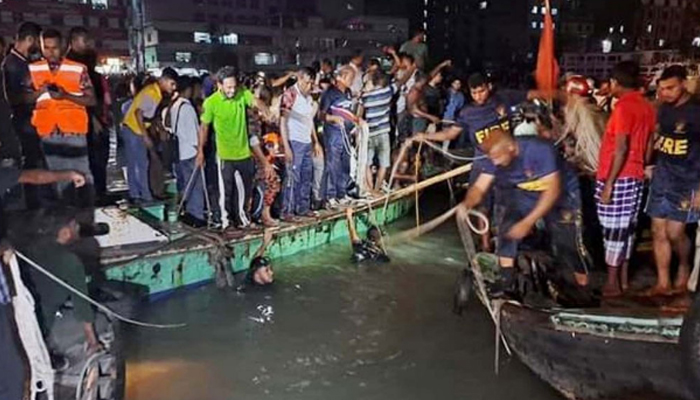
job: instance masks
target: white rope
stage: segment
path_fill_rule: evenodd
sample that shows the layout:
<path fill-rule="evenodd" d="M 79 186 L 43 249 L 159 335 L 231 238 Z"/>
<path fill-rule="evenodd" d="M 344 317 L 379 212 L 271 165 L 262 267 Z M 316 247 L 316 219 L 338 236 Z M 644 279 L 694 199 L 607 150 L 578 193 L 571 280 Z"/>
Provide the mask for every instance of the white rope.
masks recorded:
<path fill-rule="evenodd" d="M 471 209 L 470 209 L 466 211 L 467 215 L 466 221 L 470 229 L 475 233 L 479 235 L 484 235 L 490 231 L 490 222 L 488 218 L 484 213 Z M 482 229 L 478 229 L 472 222 L 470 217 L 475 217 L 483 222 L 484 226 Z"/>
<path fill-rule="evenodd" d="M 82 400 L 83 392 L 83 382 L 92 363 L 100 357 L 106 354 L 103 350 L 90 356 L 84 365 L 79 376 L 78 385 L 76 392 L 75 400 Z"/>
<path fill-rule="evenodd" d="M 469 157 L 459 156 L 452 153 L 448 151 L 428 140 L 426 140 L 421 142 L 429 147 L 442 154 L 446 157 L 453 160 L 458 161 L 471 162 L 479 160 L 485 159 L 488 157 L 485 155 L 474 157 Z"/>
<path fill-rule="evenodd" d="M 128 318 L 121 315 L 88 296 L 82 293 L 49 271 L 42 267 L 32 260 L 17 250 L 16 255 L 37 270 L 72 293 L 93 305 L 110 316 L 114 317 L 124 322 L 138 326 L 162 329 L 180 328 L 186 326 L 186 324 L 152 324 L 139 321 Z"/>
<path fill-rule="evenodd" d="M 19 336 L 26 354 L 30 372 L 30 399 L 36 400 L 39 393 L 44 393 L 47 400 L 54 400 L 54 371 L 51 364 L 49 353 L 44 340 L 42 332 L 36 317 L 35 302 L 30 292 L 23 282 L 19 270 L 16 254 L 12 254 L 9 264 L 10 270 L 16 293 L 12 300 L 15 319 Z"/>

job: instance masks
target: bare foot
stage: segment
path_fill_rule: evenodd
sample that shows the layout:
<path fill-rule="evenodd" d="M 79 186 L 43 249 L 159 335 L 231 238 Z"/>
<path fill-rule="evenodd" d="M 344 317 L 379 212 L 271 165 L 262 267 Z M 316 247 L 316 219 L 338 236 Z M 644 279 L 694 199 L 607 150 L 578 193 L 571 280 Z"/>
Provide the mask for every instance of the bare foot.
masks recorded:
<path fill-rule="evenodd" d="M 667 286 L 661 286 L 657 285 L 644 291 L 641 294 L 642 297 L 647 297 L 668 296 L 672 294 L 672 292 L 671 287 Z"/>
<path fill-rule="evenodd" d="M 608 283 L 603 288 L 602 292 L 602 296 L 605 298 L 614 298 L 621 297 L 623 293 L 619 285 L 615 285 Z"/>
<path fill-rule="evenodd" d="M 674 282 L 673 288 L 675 292 L 680 293 L 684 293 L 688 291 L 688 283 L 690 276 L 689 271 L 688 273 L 688 268 L 681 267 L 678 273 Z"/>
<path fill-rule="evenodd" d="M 262 222 L 263 226 L 267 228 L 274 228 L 279 226 L 279 224 L 276 220 L 272 219 L 263 219 Z"/>

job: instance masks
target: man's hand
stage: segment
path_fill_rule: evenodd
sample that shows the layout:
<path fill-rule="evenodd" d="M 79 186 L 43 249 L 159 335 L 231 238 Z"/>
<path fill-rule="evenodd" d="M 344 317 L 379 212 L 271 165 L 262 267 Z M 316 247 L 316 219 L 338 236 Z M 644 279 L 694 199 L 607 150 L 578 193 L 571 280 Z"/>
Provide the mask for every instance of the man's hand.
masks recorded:
<path fill-rule="evenodd" d="M 441 123 L 442 119 L 438 117 L 434 116 L 432 116 L 431 115 L 430 120 L 432 123 L 437 125 Z"/>
<path fill-rule="evenodd" d="M 507 237 L 514 240 L 521 240 L 525 238 L 530 232 L 532 230 L 533 224 L 526 220 L 521 220 L 513 226 L 511 228 L 507 233 Z"/>
<path fill-rule="evenodd" d="M 271 179 L 274 175 L 274 168 L 271 163 L 267 162 L 265 162 L 263 166 L 263 171 L 265 179 Z"/>
<path fill-rule="evenodd" d="M 607 182 L 601 194 L 600 199 L 601 203 L 604 204 L 610 204 L 612 200 L 613 189 L 613 185 L 608 183 Z"/>
<path fill-rule="evenodd" d="M 324 155 L 323 148 L 320 144 L 316 143 L 313 148 L 313 156 L 316 158 L 323 158 Z"/>
<path fill-rule="evenodd" d="M 47 88 L 49 94 L 52 99 L 58 100 L 66 98 L 66 92 L 60 87 L 54 87 L 50 88 Z"/>
<path fill-rule="evenodd" d="M 143 140 L 145 147 L 149 150 L 153 149 L 154 148 L 154 144 L 152 140 L 148 135 L 148 133 L 147 133 L 143 135 Z"/>
<path fill-rule="evenodd" d="M 417 133 L 413 135 L 409 140 L 411 140 L 414 142 L 423 142 L 427 141 L 427 134 L 423 133 Z"/>
<path fill-rule="evenodd" d="M 691 206 L 693 211 L 698 212 L 700 212 L 700 198 L 699 191 L 697 191 L 694 193 L 693 200 Z"/>
<path fill-rule="evenodd" d="M 651 165 L 649 166 L 647 166 L 644 171 L 645 179 L 647 180 L 651 180 L 653 177 L 655 166 Z"/>
<path fill-rule="evenodd" d="M 291 165 L 293 163 L 294 159 L 293 152 L 290 146 L 283 146 L 285 147 L 284 152 L 285 158 L 285 162 L 289 165 Z"/>
<path fill-rule="evenodd" d="M 75 171 L 71 171 L 69 176 L 75 187 L 78 188 L 83 187 L 86 183 L 86 179 L 84 175 L 80 173 Z"/>
<path fill-rule="evenodd" d="M 0 241 L 0 257 L 2 257 L 2 261 L 6 264 L 9 264 L 12 257 L 14 253 L 9 243 L 3 240 L 4 241 Z"/>
<path fill-rule="evenodd" d="M 201 168 L 203 167 L 205 163 L 205 159 L 203 151 L 198 149 L 197 154 L 195 160 L 195 164 L 197 168 Z"/>
<path fill-rule="evenodd" d="M 353 211 L 352 207 L 347 207 L 345 211 L 347 219 L 348 218 L 352 218 L 353 217 L 354 209 Z"/>
<path fill-rule="evenodd" d="M 451 67 L 452 65 L 452 60 L 448 60 L 450 59 L 443 61 L 441 64 L 442 67 Z"/>

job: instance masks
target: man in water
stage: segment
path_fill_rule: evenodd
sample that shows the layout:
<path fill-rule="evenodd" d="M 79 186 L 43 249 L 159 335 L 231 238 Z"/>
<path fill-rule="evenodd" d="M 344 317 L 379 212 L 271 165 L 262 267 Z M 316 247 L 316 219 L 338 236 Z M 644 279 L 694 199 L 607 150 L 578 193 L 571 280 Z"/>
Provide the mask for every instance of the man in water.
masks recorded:
<path fill-rule="evenodd" d="M 685 86 L 687 75 L 686 67 L 676 64 L 664 70 L 658 81 L 658 96 L 662 103 L 658 110 L 659 130 L 656 135 L 653 148 L 656 158 L 646 212 L 652 219 L 652 227 L 655 259 L 658 276 L 657 284 L 650 294 L 669 294 L 671 290 L 686 291 L 690 272 L 690 260 L 691 244 L 685 230 L 687 224 L 697 223 L 700 218 L 700 142 L 700 103 L 691 97 Z M 674 251 L 679 261 L 679 271 L 672 289 L 670 273 L 671 259 Z"/>
<path fill-rule="evenodd" d="M 271 285 L 274 281 L 274 273 L 272 264 L 269 258 L 265 256 L 266 250 L 272 241 L 273 237 L 271 230 L 265 230 L 263 238 L 263 242 L 257 251 L 244 278 L 244 282 L 238 287 L 237 291 L 242 291 L 252 287 L 266 287 Z"/>
<path fill-rule="evenodd" d="M 357 232 L 353 218 L 353 208 L 346 208 L 346 218 L 348 226 L 349 234 L 353 249 L 353 254 L 352 258 L 355 263 L 360 263 L 364 261 L 377 261 L 383 263 L 387 263 L 391 261 L 384 248 L 382 241 L 383 241 L 381 231 L 376 226 L 371 226 L 367 233 L 367 239 L 362 240 Z"/>
<path fill-rule="evenodd" d="M 494 130 L 483 143 L 483 149 L 489 159 L 469 190 L 463 205 L 465 209 L 473 209 L 483 201 L 490 187 L 497 184 L 503 191 L 503 204 L 505 211 L 499 225 L 499 236 L 497 253 L 502 271 L 500 281 L 492 288 L 494 296 L 502 295 L 513 289 L 515 275 L 514 268 L 520 242 L 529 235 L 539 220 L 543 219 L 550 236 L 555 256 L 574 272 L 576 283 L 581 287 L 588 286 L 588 274 L 580 232 L 581 202 L 577 177 L 564 164 L 557 154 L 552 144 L 545 140 L 533 137 L 514 138 L 502 130 Z"/>

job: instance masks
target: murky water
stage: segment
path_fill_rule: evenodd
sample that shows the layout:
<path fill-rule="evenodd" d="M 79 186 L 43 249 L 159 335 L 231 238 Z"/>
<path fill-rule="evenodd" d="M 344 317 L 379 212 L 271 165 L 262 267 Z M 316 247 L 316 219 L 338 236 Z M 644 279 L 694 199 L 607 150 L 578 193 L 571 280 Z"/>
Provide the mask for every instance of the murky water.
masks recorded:
<path fill-rule="evenodd" d="M 260 399 L 352 399 L 415 400 L 434 399 L 559 399 L 558 395 L 515 359 L 502 360 L 500 376 L 494 376 L 494 330 L 486 314 L 477 303 L 460 318 L 451 313 L 452 290 L 455 278 L 464 256 L 455 228 L 449 225 L 421 240 L 392 247 L 392 264 L 358 267 L 349 262 L 350 246 L 342 242 L 276 263 L 276 285 L 271 291 L 241 294 L 212 287 L 200 288 L 148 306 L 141 318 L 161 322 L 186 322 L 189 327 L 178 330 L 135 330 L 130 334 L 127 370 L 127 400 Z"/>

